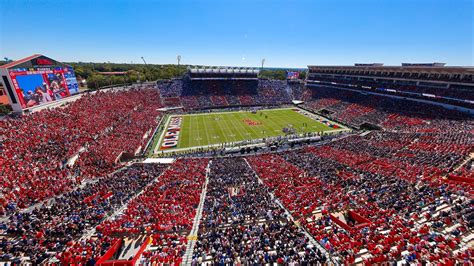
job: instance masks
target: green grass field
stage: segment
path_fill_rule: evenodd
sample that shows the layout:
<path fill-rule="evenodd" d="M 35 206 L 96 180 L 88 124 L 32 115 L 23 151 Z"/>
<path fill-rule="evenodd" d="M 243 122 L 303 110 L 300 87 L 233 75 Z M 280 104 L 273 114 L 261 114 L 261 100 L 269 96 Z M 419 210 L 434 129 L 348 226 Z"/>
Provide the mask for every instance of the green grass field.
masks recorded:
<path fill-rule="evenodd" d="M 262 110 L 254 114 L 250 112 L 228 112 L 190 115 L 183 115 L 178 144 L 174 149 L 195 147 L 234 142 L 271 137 L 281 136 L 285 135 L 281 129 L 286 128 L 293 127 L 297 133 L 333 131 L 335 129 L 312 119 L 291 109 L 275 109 L 271 110 Z M 303 127 L 304 123 L 306 123 L 307 127 Z M 160 145 L 164 141 L 160 140 Z"/>

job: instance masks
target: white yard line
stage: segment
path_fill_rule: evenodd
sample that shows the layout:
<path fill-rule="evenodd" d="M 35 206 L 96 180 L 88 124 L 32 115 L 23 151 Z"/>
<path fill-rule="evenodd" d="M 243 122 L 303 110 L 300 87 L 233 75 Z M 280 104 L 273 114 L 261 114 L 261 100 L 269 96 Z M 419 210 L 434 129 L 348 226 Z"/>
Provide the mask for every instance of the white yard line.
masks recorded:
<path fill-rule="evenodd" d="M 201 146 L 201 139 L 202 139 L 199 133 L 201 133 L 200 126 L 199 118 L 197 117 L 192 117 L 191 119 L 195 120 L 193 119 L 195 118 L 197 122 L 197 128 L 196 132 L 198 133 L 197 139 L 198 141 L 198 145 Z"/>
<path fill-rule="evenodd" d="M 222 127 L 220 122 L 218 122 L 217 124 L 216 122 L 217 130 L 221 133 L 220 135 L 224 137 L 224 142 L 229 142 L 229 140 L 228 137 L 227 139 L 228 135 L 227 133 L 226 135 L 223 129 L 223 127 Z M 224 119 L 220 120 L 217 121 L 223 121 Z"/>
<path fill-rule="evenodd" d="M 245 141 L 249 139 L 248 137 L 243 135 L 244 134 L 242 133 L 246 131 L 244 127 L 240 124 L 238 122 L 236 127 L 236 123 L 232 122 L 235 120 L 238 120 L 238 118 L 239 117 L 235 116 L 235 113 L 231 115 L 233 119 L 232 120 L 227 122 L 227 120 L 226 119 L 226 124 L 231 124 L 231 128 L 230 126 L 229 128 L 231 132 L 234 131 L 244 140 L 241 141 Z M 243 128 L 243 131 L 237 130 L 237 126 Z M 234 136 L 234 141 L 235 143 L 236 139 Z"/>
<path fill-rule="evenodd" d="M 201 121 L 204 123 L 200 124 L 204 126 L 204 130 L 206 135 L 206 139 L 209 144 L 210 139 L 209 132 L 208 134 L 207 126 L 205 125 L 203 120 Z"/>

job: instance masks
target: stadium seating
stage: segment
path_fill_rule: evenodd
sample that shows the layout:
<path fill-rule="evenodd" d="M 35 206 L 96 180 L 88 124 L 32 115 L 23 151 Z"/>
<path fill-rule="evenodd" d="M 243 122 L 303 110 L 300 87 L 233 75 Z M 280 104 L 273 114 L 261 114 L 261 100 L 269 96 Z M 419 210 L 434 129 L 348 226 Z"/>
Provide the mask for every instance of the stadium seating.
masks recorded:
<path fill-rule="evenodd" d="M 472 211 L 469 198 L 457 192 L 469 189 L 458 187 L 454 189 L 442 185 L 439 178 L 426 178 L 425 174 L 434 172 L 427 166 L 416 169 L 423 171 L 419 178 L 411 172 L 415 169 L 405 169 L 407 165 L 390 168 L 392 164 L 383 164 L 381 168 L 372 168 L 380 159 L 339 151 L 333 151 L 331 146 L 339 146 L 338 142 L 329 146 L 323 146 L 322 150 L 310 148 L 295 152 L 286 153 L 281 156 L 275 155 L 266 155 L 249 158 L 251 164 L 265 183 L 291 212 L 330 253 L 341 258 L 345 262 L 364 262 L 368 264 L 386 261 L 404 261 L 411 262 L 417 259 L 434 262 L 463 261 L 470 251 L 465 249 L 463 241 L 468 238 Z M 354 213 L 370 222 L 359 228 L 352 217 Z M 364 146 L 358 141 L 348 139 L 342 141 L 344 145 L 352 145 L 356 148 Z M 452 210 L 464 210 L 456 215 Z"/>
<path fill-rule="evenodd" d="M 261 79 L 259 80 L 240 80 L 226 79 L 192 80 L 186 79 L 184 80 L 163 81 L 157 83 L 157 87 L 160 91 L 163 102 L 166 106 L 175 107 L 177 102 L 176 97 L 180 97 L 182 105 L 186 108 L 192 109 L 219 107 L 246 105 L 275 105 L 289 103 L 291 102 L 291 89 L 286 81 L 270 80 Z"/>
<path fill-rule="evenodd" d="M 424 99 L 458 105 L 472 108 L 473 104 L 465 101 L 474 101 L 474 90 L 470 87 L 455 84 L 448 87 L 446 84 L 442 84 L 426 82 L 418 82 L 398 81 L 378 79 L 377 81 L 372 80 L 344 77 L 346 78 L 323 76 L 318 76 L 313 78 L 313 81 L 317 81 L 321 84 L 328 85 L 336 85 L 340 87 L 355 89 L 363 91 L 369 91 L 400 96 Z"/>
<path fill-rule="evenodd" d="M 0 230 L 2 234 L 2 252 L 0 256 L 0 261 L 11 261 L 17 264 L 25 257 L 35 264 L 42 262 L 55 252 L 59 252 L 71 245 L 71 241 L 80 237 L 107 217 L 140 191 L 154 179 L 161 174 L 165 167 L 161 165 L 134 164 L 126 169 L 101 178 L 60 196 L 55 197 L 53 202 L 36 207 L 35 209 L 24 212 L 17 211 L 10 216 L 9 220 L 0 222 Z M 84 254 L 77 249 L 73 253 L 83 259 L 88 259 L 99 254 L 95 251 L 90 249 Z"/>
<path fill-rule="evenodd" d="M 0 181 L 2 198 L 0 213 L 19 207 L 23 208 L 43 200 L 68 191 L 83 180 L 106 174 L 118 166 L 115 161 L 121 152 L 134 153 L 140 146 L 144 147 L 151 134 L 145 137 L 147 132 L 151 133 L 152 129 L 157 126 L 159 113 L 156 111 L 159 95 L 156 89 L 145 88 L 116 91 L 100 92 L 93 94 L 86 94 L 78 100 L 63 107 L 34 113 L 14 119 L 0 120 L 0 134 L 2 138 L 2 152 L 0 156 L 0 162 L 2 166 Z M 74 165 L 67 163 L 74 155 L 78 155 Z"/>
<path fill-rule="evenodd" d="M 463 78 L 459 75 L 454 75 L 450 76 L 449 74 L 437 75 L 431 75 L 427 73 L 411 73 L 405 72 L 407 73 L 387 71 L 383 72 L 369 71 L 362 69 L 359 71 L 349 70 L 325 71 L 319 74 L 331 74 L 346 75 L 346 79 L 351 77 L 364 76 L 382 77 L 387 78 L 392 78 L 396 79 L 399 78 L 416 79 L 428 81 L 441 81 L 464 82 L 468 82 L 472 83 L 474 80 L 472 75 L 465 75 Z M 322 76 L 318 75 L 318 78 L 322 78 Z"/>
<path fill-rule="evenodd" d="M 426 103 L 397 98 L 375 95 L 371 95 L 350 90 L 340 89 L 324 86 L 315 86 L 310 89 L 312 94 L 312 98 L 304 104 L 305 108 L 325 115 L 335 120 L 356 127 L 360 127 L 363 123 L 368 123 L 392 130 L 400 130 L 407 128 L 421 130 L 437 130 L 442 129 L 441 125 L 451 123 L 451 121 L 464 120 L 468 123 L 472 123 L 467 115 L 455 110 L 449 110 L 442 107 Z M 457 123 L 458 127 L 462 124 Z M 435 126 L 440 123 L 439 127 Z"/>
<path fill-rule="evenodd" d="M 206 264 L 259 264 L 276 263 L 280 264 L 303 263 L 324 263 L 326 258 L 309 240 L 295 224 L 284 215 L 284 210 L 271 198 L 267 188 L 259 183 L 252 170 L 243 159 L 224 159 L 212 160 L 203 217 L 201 224 L 200 233 L 194 250 L 193 263 Z M 245 243 L 248 238 L 253 239 Z"/>
<path fill-rule="evenodd" d="M 288 81 L 288 85 L 292 94 L 292 100 L 304 100 L 304 94 L 305 90 L 304 83 L 300 81 Z"/>
<path fill-rule="evenodd" d="M 472 264 L 474 215 L 474 121 L 469 114 L 422 101 L 376 94 L 348 86 L 313 85 L 309 86 L 283 81 L 247 78 L 239 74 L 235 79 L 178 79 L 157 82 L 156 86 L 143 85 L 133 89 L 116 89 L 85 94 L 78 100 L 60 107 L 0 121 L 0 262 L 38 264 L 93 265 L 110 252 L 128 256 L 149 239 L 138 264 L 147 265 L 189 263 L 193 265 L 204 264 L 351 264 L 434 264 L 439 265 Z M 272 144 L 264 151 L 232 157 L 204 157 L 210 154 L 189 153 L 170 164 L 120 163 L 120 156 L 141 154 L 163 114 L 156 110 L 161 107 L 184 107 L 183 114 L 188 110 L 240 106 L 278 106 L 290 103 L 294 99 L 305 100 L 301 108 L 354 128 L 352 132 L 323 138 L 319 142 L 297 146 L 282 144 L 276 153 Z M 399 90 L 442 93 L 421 84 L 417 86 L 394 84 Z M 454 91 L 445 95 L 468 98 L 471 94 Z M 116 252 L 117 243 L 126 243 Z"/>
<path fill-rule="evenodd" d="M 159 247 L 155 251 L 143 253 L 148 263 L 179 263 L 183 255 L 187 242 L 186 238 L 193 224 L 193 220 L 196 213 L 196 208 L 199 202 L 205 179 L 205 170 L 209 160 L 184 159 L 176 161 L 171 168 L 167 169 L 156 182 L 149 186 L 137 197 L 128 203 L 126 210 L 118 217 L 107 220 L 97 227 L 97 231 L 104 236 L 114 236 L 149 235 L 153 237 L 153 246 Z"/>
<path fill-rule="evenodd" d="M 181 96 L 183 84 L 182 80 L 176 79 L 177 80 L 173 80 L 167 81 L 169 80 L 159 81 L 157 83 L 157 87 L 159 90 L 163 98 L 172 98 Z"/>

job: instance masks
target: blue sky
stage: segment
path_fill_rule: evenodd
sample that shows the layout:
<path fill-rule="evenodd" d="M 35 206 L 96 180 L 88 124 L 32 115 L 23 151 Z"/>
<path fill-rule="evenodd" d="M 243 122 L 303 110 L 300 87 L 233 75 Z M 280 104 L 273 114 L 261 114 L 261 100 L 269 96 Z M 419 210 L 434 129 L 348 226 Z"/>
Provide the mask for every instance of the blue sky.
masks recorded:
<path fill-rule="evenodd" d="M 403 62 L 444 62 L 450 65 L 474 65 L 473 52 L 473 20 L 474 0 L 285 0 L 252 0 L 233 1 L 225 0 L 167 0 L 163 1 L 101 0 L 0 0 L 0 57 L 19 59 L 35 53 L 41 53 L 61 61 L 108 62 L 141 62 L 140 57 L 144 56 L 148 63 L 174 63 L 178 54 L 182 55 L 182 63 L 187 64 L 258 66 L 262 58 L 266 58 L 266 67 L 304 67 L 309 64 L 324 65 L 352 64 L 356 62 L 381 62 L 387 65 L 397 65 Z"/>

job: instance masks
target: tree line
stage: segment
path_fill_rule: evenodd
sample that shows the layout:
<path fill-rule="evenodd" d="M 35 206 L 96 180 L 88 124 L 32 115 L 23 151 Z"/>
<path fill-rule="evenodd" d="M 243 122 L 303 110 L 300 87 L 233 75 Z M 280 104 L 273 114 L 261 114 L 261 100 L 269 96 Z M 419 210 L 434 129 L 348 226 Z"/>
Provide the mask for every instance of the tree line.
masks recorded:
<path fill-rule="evenodd" d="M 80 62 L 66 62 L 64 63 L 70 65 L 74 68 L 79 84 L 82 80 L 86 80 L 87 87 L 91 89 L 107 86 L 128 83 L 132 83 L 140 81 L 153 81 L 165 79 L 180 78 L 185 74 L 190 65 L 183 65 L 169 64 L 165 65 L 149 64 L 104 63 Z M 260 71 L 259 77 L 262 78 L 282 80 L 286 79 L 287 70 L 283 69 L 264 69 Z M 103 72 L 125 72 L 125 75 L 105 75 L 100 73 Z M 305 75 L 305 71 L 300 71 L 300 79 L 304 79 Z M 0 65 L 7 63 L 4 61 L 0 61 Z M 194 65 L 191 67 L 204 67 Z"/>
<path fill-rule="evenodd" d="M 188 65 L 163 65 L 125 64 L 103 63 L 93 63 L 71 62 L 66 64 L 70 65 L 74 68 L 78 81 L 85 79 L 88 87 L 94 89 L 100 87 L 119 84 L 130 83 L 141 81 L 153 81 L 161 79 L 181 78 L 187 70 Z M 127 72 L 123 75 L 104 75 L 99 72 Z"/>

